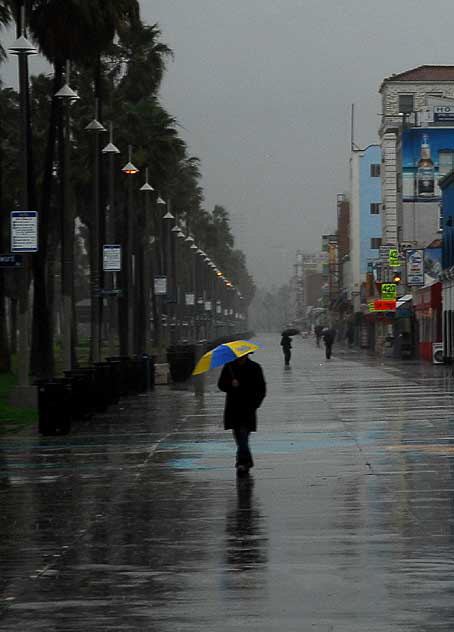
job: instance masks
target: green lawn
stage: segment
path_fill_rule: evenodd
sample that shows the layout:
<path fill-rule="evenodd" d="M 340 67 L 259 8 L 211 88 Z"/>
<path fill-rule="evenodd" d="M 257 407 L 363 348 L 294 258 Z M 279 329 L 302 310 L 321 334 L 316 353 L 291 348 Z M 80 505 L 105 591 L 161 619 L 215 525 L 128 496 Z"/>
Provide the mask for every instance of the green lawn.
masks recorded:
<path fill-rule="evenodd" d="M 27 427 L 37 423 L 38 416 L 36 409 L 20 408 L 14 407 L 9 404 L 9 396 L 18 378 L 12 374 L 8 373 L 6 374 L 0 374 L 0 435 L 14 433 L 19 431 Z"/>

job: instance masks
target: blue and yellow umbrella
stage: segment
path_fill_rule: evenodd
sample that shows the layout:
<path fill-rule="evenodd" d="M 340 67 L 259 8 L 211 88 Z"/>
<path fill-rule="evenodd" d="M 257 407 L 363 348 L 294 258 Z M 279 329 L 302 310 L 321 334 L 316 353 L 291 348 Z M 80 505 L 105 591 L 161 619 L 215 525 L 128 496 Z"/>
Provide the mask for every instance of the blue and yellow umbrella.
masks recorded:
<path fill-rule="evenodd" d="M 218 346 L 214 349 L 208 352 L 201 357 L 194 370 L 192 375 L 198 375 L 207 371 L 212 368 L 223 366 L 225 364 L 259 349 L 260 347 L 247 341 L 239 340 L 231 342 L 225 343 Z"/>

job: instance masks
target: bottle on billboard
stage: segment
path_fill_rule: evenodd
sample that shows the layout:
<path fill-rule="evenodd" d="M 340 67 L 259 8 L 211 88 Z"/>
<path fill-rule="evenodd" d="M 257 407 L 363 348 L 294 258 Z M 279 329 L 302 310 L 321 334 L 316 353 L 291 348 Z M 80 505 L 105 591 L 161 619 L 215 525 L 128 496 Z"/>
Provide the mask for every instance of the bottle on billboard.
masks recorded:
<path fill-rule="evenodd" d="M 427 135 L 424 135 L 421 147 L 421 157 L 417 164 L 417 172 L 416 176 L 417 180 L 417 195 L 421 197 L 433 197 L 435 194 L 435 181 L 434 164 L 431 158 L 431 151 Z"/>

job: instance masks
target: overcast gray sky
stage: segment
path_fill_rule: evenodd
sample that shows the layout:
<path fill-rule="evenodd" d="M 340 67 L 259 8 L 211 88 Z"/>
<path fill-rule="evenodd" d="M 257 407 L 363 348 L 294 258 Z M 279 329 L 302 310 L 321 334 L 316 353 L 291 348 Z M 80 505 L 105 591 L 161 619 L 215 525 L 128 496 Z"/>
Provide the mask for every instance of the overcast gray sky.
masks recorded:
<path fill-rule="evenodd" d="M 201 159 L 207 208 L 222 203 L 230 211 L 237 243 L 247 254 L 249 266 L 259 286 L 285 282 L 297 248 L 312 252 L 320 248 L 320 235 L 335 228 L 336 194 L 348 190 L 348 162 L 351 102 L 357 106 L 357 142 L 363 146 L 376 141 L 380 104 L 377 92 L 383 77 L 422 64 L 454 64 L 453 36 L 454 6 L 451 0 L 346 0 L 342 2 L 314 0 L 141 0 L 143 18 L 149 22 L 160 22 L 164 40 L 175 51 L 175 61 L 171 62 L 162 89 L 163 102 L 180 122 L 191 152 Z M 12 76 L 10 68 L 4 67 L 7 81 Z"/>

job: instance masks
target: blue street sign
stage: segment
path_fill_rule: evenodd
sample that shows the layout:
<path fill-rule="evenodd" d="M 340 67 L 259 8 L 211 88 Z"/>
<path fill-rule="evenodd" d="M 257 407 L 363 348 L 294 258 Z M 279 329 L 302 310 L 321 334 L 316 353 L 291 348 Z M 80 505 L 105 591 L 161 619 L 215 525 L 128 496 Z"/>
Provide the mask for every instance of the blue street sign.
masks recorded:
<path fill-rule="evenodd" d="M 23 259 L 21 255 L 11 254 L 0 254 L 0 268 L 4 268 L 13 269 L 21 268 L 23 265 Z"/>

